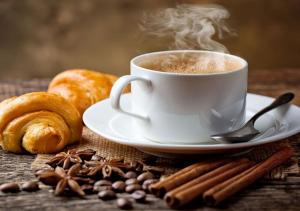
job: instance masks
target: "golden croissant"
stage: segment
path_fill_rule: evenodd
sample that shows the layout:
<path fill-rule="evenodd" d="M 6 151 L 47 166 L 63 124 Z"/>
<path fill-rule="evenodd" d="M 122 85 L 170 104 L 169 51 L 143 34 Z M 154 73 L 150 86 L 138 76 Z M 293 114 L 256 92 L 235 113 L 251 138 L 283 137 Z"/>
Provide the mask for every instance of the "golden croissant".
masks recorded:
<path fill-rule="evenodd" d="M 39 153 L 52 153 L 60 151 L 67 145 L 80 140 L 82 132 L 82 123 L 80 114 L 74 106 L 62 97 L 58 95 L 44 92 L 34 92 L 15 97 L 13 97 L 3 101 L 0 104 L 0 145 L 4 150 L 16 153 L 20 153 L 26 151 L 34 154 Z"/>
<path fill-rule="evenodd" d="M 113 84 L 117 79 L 117 77 L 113 75 L 107 74 L 84 69 L 75 69 L 73 70 L 68 70 L 61 73 L 54 77 L 54 78 L 50 83 L 48 88 L 48 92 L 53 93 L 59 94 L 73 104 L 77 108 L 81 115 L 91 105 L 108 97 Z"/>

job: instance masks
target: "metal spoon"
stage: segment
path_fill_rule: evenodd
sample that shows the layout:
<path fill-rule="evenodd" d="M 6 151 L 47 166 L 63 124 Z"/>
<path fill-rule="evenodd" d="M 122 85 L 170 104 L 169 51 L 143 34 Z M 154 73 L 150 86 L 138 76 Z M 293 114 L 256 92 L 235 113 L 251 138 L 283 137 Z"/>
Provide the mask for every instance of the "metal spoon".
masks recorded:
<path fill-rule="evenodd" d="M 262 115 L 271 110 L 285 104 L 289 102 L 294 98 L 294 94 L 292 93 L 285 93 L 273 101 L 274 102 L 257 113 L 246 123 L 239 129 L 227 133 L 212 135 L 211 138 L 219 142 L 224 143 L 236 143 L 245 142 L 249 141 L 260 133 L 254 126 L 255 121 Z"/>

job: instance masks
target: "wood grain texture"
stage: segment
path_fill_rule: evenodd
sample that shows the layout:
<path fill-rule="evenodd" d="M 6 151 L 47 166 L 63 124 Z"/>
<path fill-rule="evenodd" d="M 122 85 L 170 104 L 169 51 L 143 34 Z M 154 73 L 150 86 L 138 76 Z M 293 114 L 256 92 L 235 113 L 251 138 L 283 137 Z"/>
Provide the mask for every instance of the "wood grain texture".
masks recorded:
<path fill-rule="evenodd" d="M 248 188 L 226 201 L 217 208 L 212 208 L 203 206 L 200 200 L 185 209 L 202 210 L 215 210 L 219 209 L 226 210 L 299 210 L 300 204 L 300 174 L 288 176 L 286 181 L 266 180 L 261 180 L 252 185 Z M 104 202 L 98 199 L 96 195 L 89 196 L 85 199 L 58 197 L 54 197 L 48 190 L 44 189 L 35 193 L 27 193 L 23 192 L 16 194 L 0 194 L 0 210 L 97 210 L 119 210 L 116 206 L 114 200 L 109 202 Z M 275 97 L 286 91 L 293 91 L 296 95 L 296 99 L 292 102 L 300 106 L 300 69 L 284 69 L 274 72 L 271 70 L 249 70 L 249 92 L 271 96 Z M 30 169 L 30 163 L 34 160 L 34 156 L 30 155 L 17 155 L 4 152 L 0 149 L 0 184 L 9 181 L 23 181 L 35 178 Z M 17 90 L 18 95 L 30 91 L 37 91 L 46 89 L 48 80 L 34 80 L 30 81 L 25 81 L 13 82 L 5 81 L 0 82 L 0 99 L 16 93 L 11 90 Z M 167 210 L 168 208 L 162 200 L 150 196 L 148 204 L 134 204 L 135 210 Z M 294 142 L 299 158 L 300 144 L 300 136 L 299 134 L 291 138 Z M 7 87 L 3 90 L 3 84 Z"/>

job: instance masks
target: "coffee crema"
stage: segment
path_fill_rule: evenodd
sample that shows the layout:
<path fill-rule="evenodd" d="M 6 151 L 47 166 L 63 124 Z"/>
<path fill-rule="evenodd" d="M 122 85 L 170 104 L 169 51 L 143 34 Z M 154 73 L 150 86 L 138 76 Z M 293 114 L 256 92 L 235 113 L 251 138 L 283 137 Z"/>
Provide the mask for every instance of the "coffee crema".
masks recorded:
<path fill-rule="evenodd" d="M 216 73 L 229 72 L 237 70 L 242 68 L 242 63 L 234 59 L 221 55 L 219 56 L 207 54 L 203 54 L 191 53 L 187 54 L 181 53 L 183 54 L 172 54 L 156 56 L 152 56 L 145 61 L 140 62 L 139 66 L 148 69 L 156 71 L 169 72 L 173 73 L 194 74 L 203 74 Z"/>

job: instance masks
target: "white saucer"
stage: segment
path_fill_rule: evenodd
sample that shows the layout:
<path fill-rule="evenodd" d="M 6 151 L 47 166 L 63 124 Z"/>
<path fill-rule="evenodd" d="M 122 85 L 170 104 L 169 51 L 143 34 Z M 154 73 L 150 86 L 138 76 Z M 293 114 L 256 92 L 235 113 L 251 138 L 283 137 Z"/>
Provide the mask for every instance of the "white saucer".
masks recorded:
<path fill-rule="evenodd" d="M 131 118 L 125 115 L 119 113 L 112 109 L 110 104 L 110 100 L 106 99 L 93 105 L 84 112 L 83 116 L 83 120 L 86 126 L 96 133 L 114 142 L 134 147 L 144 152 L 160 156 L 178 156 L 178 154 L 206 154 L 229 153 L 235 153 L 251 149 L 252 147 L 281 140 L 300 132 L 300 108 L 294 105 L 289 105 L 283 106 L 266 114 L 256 121 L 255 127 L 261 131 L 263 131 L 263 134 L 249 142 L 233 144 L 220 144 L 210 140 L 205 143 L 195 145 L 175 144 L 163 144 L 151 141 L 135 133 L 131 123 Z M 246 114 L 247 120 L 262 108 L 270 104 L 274 99 L 269 97 L 248 93 L 247 96 Z M 131 93 L 122 95 L 121 102 L 122 107 L 129 111 L 131 104 Z"/>

